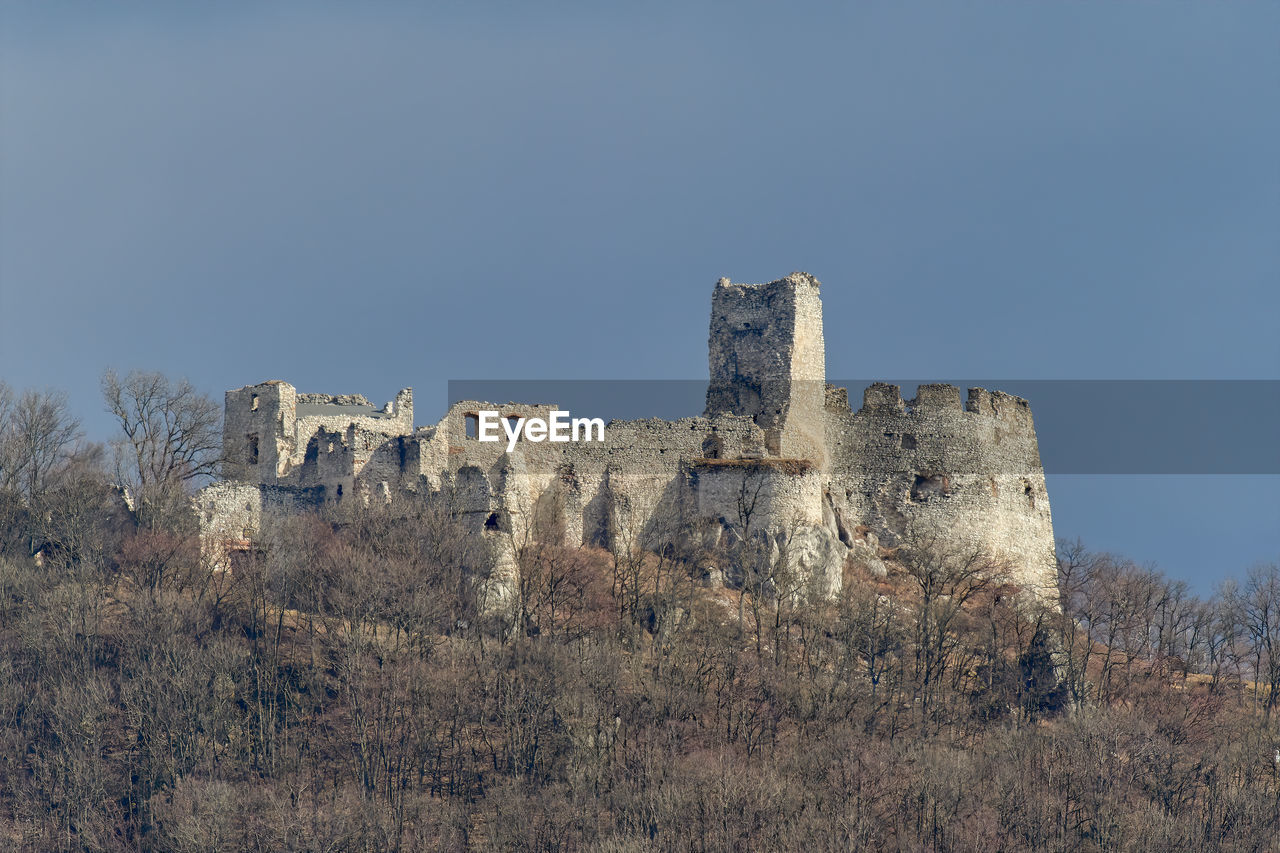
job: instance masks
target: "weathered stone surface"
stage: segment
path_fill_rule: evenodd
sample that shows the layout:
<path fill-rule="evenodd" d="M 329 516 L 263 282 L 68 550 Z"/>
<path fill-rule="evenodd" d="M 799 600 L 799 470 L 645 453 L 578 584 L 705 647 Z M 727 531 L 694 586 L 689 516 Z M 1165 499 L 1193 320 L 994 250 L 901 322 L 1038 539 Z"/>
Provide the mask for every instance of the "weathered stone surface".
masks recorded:
<path fill-rule="evenodd" d="M 435 425 L 414 431 L 411 389 L 379 411 L 361 395 L 298 394 L 288 383 L 274 381 L 226 392 L 224 478 L 197 497 L 207 543 L 244 542 L 272 515 L 349 500 L 386 500 L 399 493 L 427 500 L 444 497 L 463 511 L 492 557 L 491 599 L 500 602 L 515 577 L 517 548 L 535 538 L 621 549 L 676 544 L 693 551 L 707 578 L 735 583 L 745 542 L 802 577 L 806 595 L 838 594 L 847 559 L 883 573 L 882 549 L 894 547 L 909 528 L 925 528 L 955 544 L 982 548 L 1009 561 L 1016 581 L 1040 596 L 1051 596 L 1055 584 L 1052 521 L 1031 413 L 1026 401 L 1000 392 L 971 388 L 964 406 L 957 387 L 921 385 L 914 400 L 903 402 L 898 387 L 879 383 L 864 390 L 862 407 L 852 412 L 847 390 L 826 385 L 820 283 L 805 273 L 766 284 L 740 285 L 721 279 L 713 293 L 709 348 L 710 383 L 703 417 L 610 422 L 603 442 L 554 443 L 521 441 L 509 455 L 504 441 L 481 442 L 468 433 L 467 420 L 483 410 L 547 419 L 556 405 L 459 401 Z"/>

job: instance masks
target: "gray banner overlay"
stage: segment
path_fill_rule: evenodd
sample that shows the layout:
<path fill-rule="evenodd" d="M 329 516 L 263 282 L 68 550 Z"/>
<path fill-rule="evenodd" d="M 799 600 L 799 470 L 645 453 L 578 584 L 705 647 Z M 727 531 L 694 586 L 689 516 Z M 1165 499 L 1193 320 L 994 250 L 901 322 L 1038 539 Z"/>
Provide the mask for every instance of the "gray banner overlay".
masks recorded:
<path fill-rule="evenodd" d="M 957 386 L 957 398 L 963 407 L 969 387 L 1003 391 L 1030 401 L 1043 466 L 1047 474 L 1280 474 L 1280 380 L 877 380 L 900 386 L 904 410 L 910 413 L 918 385 L 942 382 Z M 670 420 L 701 415 L 706 407 L 706 380 L 488 380 L 451 380 L 448 387 L 449 405 L 462 400 L 554 404 L 578 417 L 629 420 L 655 418 Z M 870 380 L 831 380 L 828 385 L 847 388 L 850 408 L 858 412 Z"/>

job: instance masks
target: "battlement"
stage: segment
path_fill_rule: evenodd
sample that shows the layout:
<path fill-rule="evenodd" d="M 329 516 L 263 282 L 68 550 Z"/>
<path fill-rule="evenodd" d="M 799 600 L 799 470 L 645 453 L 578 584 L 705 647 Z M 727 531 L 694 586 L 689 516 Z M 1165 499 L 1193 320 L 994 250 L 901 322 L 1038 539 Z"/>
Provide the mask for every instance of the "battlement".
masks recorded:
<path fill-rule="evenodd" d="M 1017 427 L 1029 428 L 1033 425 L 1030 406 L 1027 400 L 1001 391 L 993 391 L 977 387 L 968 389 L 967 400 L 962 407 L 959 387 L 948 384 L 923 384 L 918 386 L 916 397 L 907 402 L 902 399 L 900 386 L 877 382 L 864 389 L 863 405 L 858 414 L 880 414 L 895 413 L 925 415 L 948 413 L 979 415 L 1000 420 Z M 829 391 L 828 402 L 833 399 Z"/>
<path fill-rule="evenodd" d="M 909 406 L 912 411 L 926 413 L 934 411 L 947 412 L 961 412 L 961 405 L 959 389 L 954 386 L 946 384 L 923 384 L 918 387 L 916 397 L 910 402 Z"/>
<path fill-rule="evenodd" d="M 864 391 L 862 412 L 905 412 L 905 405 L 902 399 L 899 386 L 878 382 L 867 387 Z"/>
<path fill-rule="evenodd" d="M 1029 403 L 1026 399 L 999 391 L 991 391 L 981 388 L 971 388 L 968 392 L 966 411 L 979 414 L 993 416 L 1003 420 L 1029 427 L 1033 422 Z"/>
<path fill-rule="evenodd" d="M 827 384 L 824 390 L 825 411 L 837 413 L 846 413 L 850 411 L 848 389 Z"/>

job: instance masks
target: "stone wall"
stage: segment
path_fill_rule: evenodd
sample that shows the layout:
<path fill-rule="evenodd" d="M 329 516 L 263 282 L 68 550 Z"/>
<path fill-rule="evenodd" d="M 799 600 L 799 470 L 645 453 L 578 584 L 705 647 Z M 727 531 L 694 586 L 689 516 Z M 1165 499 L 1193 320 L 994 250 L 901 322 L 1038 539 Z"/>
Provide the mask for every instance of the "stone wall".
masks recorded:
<path fill-rule="evenodd" d="M 232 554 L 249 551 L 266 526 L 278 518 L 318 508 L 322 500 L 322 489 L 278 487 L 246 482 L 224 481 L 207 486 L 196 496 L 194 503 L 200 525 L 205 554 L 215 570 L 224 571 L 231 568 Z"/>

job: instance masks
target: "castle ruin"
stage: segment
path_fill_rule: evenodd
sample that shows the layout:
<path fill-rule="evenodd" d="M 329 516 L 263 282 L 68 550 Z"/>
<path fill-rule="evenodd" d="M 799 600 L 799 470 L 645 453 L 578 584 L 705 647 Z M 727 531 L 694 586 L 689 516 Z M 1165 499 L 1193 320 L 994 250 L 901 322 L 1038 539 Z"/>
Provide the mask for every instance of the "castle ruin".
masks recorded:
<path fill-rule="evenodd" d="M 974 387 L 964 402 L 954 385 L 921 385 L 911 401 L 904 401 L 897 386 L 877 383 L 864 390 L 861 408 L 850 408 L 847 389 L 827 385 L 819 281 L 801 272 L 767 284 L 716 283 L 712 300 L 706 409 L 699 418 L 610 421 L 603 442 L 520 442 L 510 454 L 504 442 L 481 442 L 475 435 L 480 411 L 547 419 L 556 405 L 457 401 L 437 424 L 415 429 L 410 388 L 380 410 L 363 397 L 302 394 L 278 380 L 226 393 L 223 478 L 195 498 L 205 543 L 215 554 L 248 547 L 272 517 L 349 502 L 448 499 L 487 547 L 488 570 L 499 585 L 513 577 L 520 544 L 551 535 L 564 544 L 617 548 L 623 541 L 658 550 L 678 539 L 696 544 L 708 575 L 732 581 L 732 566 L 723 565 L 728 542 L 756 536 L 772 559 L 784 555 L 807 595 L 833 596 L 841 589 L 843 567 L 850 557 L 872 564 L 912 529 L 923 529 L 959 546 L 979 548 L 1009 565 L 1014 581 L 1036 596 L 1051 598 L 1057 585 L 1052 521 L 1035 431 L 1027 400 Z"/>

